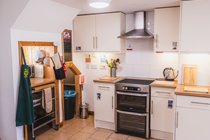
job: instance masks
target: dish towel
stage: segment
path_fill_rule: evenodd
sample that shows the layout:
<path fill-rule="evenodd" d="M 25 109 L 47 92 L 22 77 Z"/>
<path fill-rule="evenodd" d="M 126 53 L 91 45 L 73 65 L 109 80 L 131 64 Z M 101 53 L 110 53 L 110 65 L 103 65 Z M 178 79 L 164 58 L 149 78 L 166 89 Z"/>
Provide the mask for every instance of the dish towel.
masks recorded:
<path fill-rule="evenodd" d="M 46 88 L 45 90 L 44 88 L 44 93 L 42 98 L 43 100 L 42 101 L 42 105 L 44 105 L 43 108 L 45 109 L 46 113 L 50 113 L 53 109 L 52 96 L 52 92 L 51 88 Z"/>

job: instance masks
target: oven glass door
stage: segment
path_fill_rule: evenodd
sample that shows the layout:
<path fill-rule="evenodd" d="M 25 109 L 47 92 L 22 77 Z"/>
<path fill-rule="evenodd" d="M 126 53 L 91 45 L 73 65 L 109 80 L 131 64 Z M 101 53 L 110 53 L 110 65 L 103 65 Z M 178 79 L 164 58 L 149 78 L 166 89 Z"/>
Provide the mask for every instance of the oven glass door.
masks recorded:
<path fill-rule="evenodd" d="M 128 95 L 124 95 L 124 93 L 117 92 L 117 109 L 123 111 L 133 112 L 140 113 L 147 113 L 149 108 L 148 109 L 148 104 L 146 103 L 148 103 L 147 99 L 148 101 L 148 96 L 138 96 Z"/>
<path fill-rule="evenodd" d="M 121 111 L 117 111 L 117 132 L 128 134 L 136 136 L 147 137 L 147 118 L 146 114 L 145 116 L 141 115 L 143 116 L 134 115 Z"/>

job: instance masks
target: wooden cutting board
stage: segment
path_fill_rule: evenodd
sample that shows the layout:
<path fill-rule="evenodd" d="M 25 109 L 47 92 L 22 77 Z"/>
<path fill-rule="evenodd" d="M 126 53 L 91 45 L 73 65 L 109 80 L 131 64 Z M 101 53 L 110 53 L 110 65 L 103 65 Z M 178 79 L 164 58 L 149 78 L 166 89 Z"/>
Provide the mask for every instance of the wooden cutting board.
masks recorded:
<path fill-rule="evenodd" d="M 182 83 L 185 85 L 196 85 L 197 81 L 197 65 L 185 65 L 185 63 L 182 67 L 182 72 L 183 76 L 182 79 Z"/>

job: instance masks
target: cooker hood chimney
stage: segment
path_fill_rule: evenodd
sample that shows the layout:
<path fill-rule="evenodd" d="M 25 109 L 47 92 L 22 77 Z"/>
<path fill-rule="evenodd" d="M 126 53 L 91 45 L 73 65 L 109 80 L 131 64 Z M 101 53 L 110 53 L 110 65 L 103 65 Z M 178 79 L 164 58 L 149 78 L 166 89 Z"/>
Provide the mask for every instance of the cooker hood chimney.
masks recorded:
<path fill-rule="evenodd" d="M 132 30 L 120 36 L 119 37 L 119 38 L 128 39 L 146 39 L 153 38 L 153 37 L 152 33 L 148 32 L 146 28 L 146 13 L 144 12 L 135 12 L 134 15 L 134 20 L 135 26 L 134 30 Z"/>

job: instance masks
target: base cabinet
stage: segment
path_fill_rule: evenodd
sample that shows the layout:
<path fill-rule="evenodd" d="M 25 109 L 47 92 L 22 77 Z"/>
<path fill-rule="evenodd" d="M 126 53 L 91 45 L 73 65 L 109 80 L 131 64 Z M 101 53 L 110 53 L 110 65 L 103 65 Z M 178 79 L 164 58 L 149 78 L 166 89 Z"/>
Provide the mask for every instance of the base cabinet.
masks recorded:
<path fill-rule="evenodd" d="M 115 88 L 114 84 L 108 84 L 102 83 L 104 84 L 99 83 L 95 83 L 94 88 L 94 112 L 95 116 L 94 117 L 95 127 L 99 127 L 103 128 L 110 129 L 114 130 L 114 98 Z"/>
<path fill-rule="evenodd" d="M 209 134 L 210 126 L 210 111 L 208 110 L 191 109 L 185 108 L 177 108 L 176 114 L 177 114 L 176 134 L 176 140 L 209 140 L 210 138 L 210 132 Z"/>
<path fill-rule="evenodd" d="M 151 137 L 159 139 L 162 139 L 173 140 L 174 129 L 175 119 L 175 107 L 174 102 L 175 104 L 174 93 L 175 88 L 156 88 L 152 87 L 151 92 Z"/>
<path fill-rule="evenodd" d="M 184 96 L 177 96 L 177 100 L 176 117 L 176 131 L 175 140 L 210 140 L 210 132 L 209 134 L 210 126 L 210 102 L 209 98 L 196 97 Z"/>

